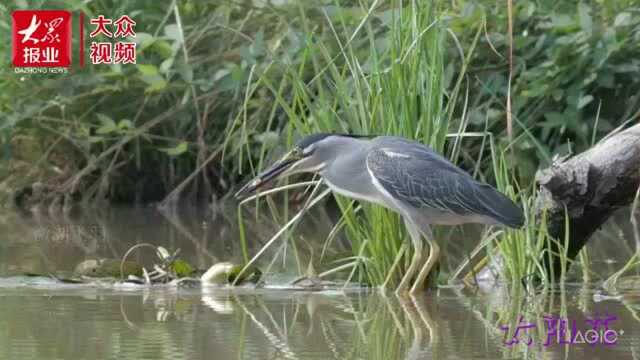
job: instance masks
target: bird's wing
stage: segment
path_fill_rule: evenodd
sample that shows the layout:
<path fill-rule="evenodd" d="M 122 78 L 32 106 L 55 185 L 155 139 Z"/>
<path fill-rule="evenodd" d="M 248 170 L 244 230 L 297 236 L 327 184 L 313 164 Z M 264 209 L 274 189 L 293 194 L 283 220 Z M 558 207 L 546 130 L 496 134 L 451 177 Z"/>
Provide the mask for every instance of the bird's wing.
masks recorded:
<path fill-rule="evenodd" d="M 475 214 L 487 216 L 509 226 L 519 226 L 522 222 L 522 212 L 512 201 L 489 185 L 478 182 L 465 172 L 425 146 L 407 141 L 402 143 L 394 142 L 383 143 L 375 149 L 370 150 L 367 156 L 367 167 L 380 185 L 392 196 L 408 203 L 417 208 L 426 208 L 462 216 Z"/>

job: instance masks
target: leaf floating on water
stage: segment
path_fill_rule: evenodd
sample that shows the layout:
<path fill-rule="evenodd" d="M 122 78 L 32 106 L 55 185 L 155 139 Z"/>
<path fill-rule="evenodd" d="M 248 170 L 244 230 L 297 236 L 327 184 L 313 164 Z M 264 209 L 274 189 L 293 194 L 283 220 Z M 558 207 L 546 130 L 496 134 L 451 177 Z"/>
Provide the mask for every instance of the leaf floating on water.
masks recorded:
<path fill-rule="evenodd" d="M 158 256 L 163 260 L 169 259 L 171 255 L 167 249 L 161 246 L 158 246 L 157 248 Z"/>
<path fill-rule="evenodd" d="M 190 264 L 185 261 L 181 259 L 176 259 L 171 263 L 170 268 L 176 275 L 179 278 L 191 276 L 195 271 L 195 270 Z"/>
<path fill-rule="evenodd" d="M 236 281 L 236 279 L 244 267 L 236 264 L 229 273 L 227 279 L 229 284 L 256 283 L 261 279 L 262 273 L 257 267 L 253 266 L 249 267 Z"/>

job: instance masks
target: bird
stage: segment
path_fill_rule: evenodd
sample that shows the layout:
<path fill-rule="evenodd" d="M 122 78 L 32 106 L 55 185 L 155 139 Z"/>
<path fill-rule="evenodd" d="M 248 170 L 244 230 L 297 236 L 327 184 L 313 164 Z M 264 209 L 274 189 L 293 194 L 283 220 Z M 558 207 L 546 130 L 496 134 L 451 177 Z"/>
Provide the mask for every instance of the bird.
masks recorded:
<path fill-rule="evenodd" d="M 396 290 L 396 294 L 414 294 L 423 288 L 425 280 L 438 259 L 440 252 L 438 244 L 433 239 L 430 225 L 457 225 L 465 223 L 477 223 L 489 225 L 502 225 L 512 228 L 520 228 L 524 223 L 523 210 L 509 198 L 490 185 L 477 180 L 426 145 L 416 141 L 396 136 L 380 136 L 331 133 L 314 133 L 303 138 L 285 155 L 242 187 L 235 195 L 238 199 L 254 192 L 276 179 L 300 173 L 317 173 L 333 192 L 357 200 L 377 204 L 398 213 L 403 219 L 415 251 L 410 263 Z M 419 267 L 425 257 L 422 238 L 429 244 L 427 260 Z"/>

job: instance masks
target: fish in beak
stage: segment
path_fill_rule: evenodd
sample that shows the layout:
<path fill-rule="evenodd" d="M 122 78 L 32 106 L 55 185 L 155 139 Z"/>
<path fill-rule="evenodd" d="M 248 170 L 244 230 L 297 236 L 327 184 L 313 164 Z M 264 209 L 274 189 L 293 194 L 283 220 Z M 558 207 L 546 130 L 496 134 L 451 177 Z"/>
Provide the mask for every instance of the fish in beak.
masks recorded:
<path fill-rule="evenodd" d="M 289 156 L 279 161 L 266 170 L 261 173 L 252 180 L 243 186 L 240 190 L 236 192 L 235 197 L 237 198 L 241 198 L 253 192 L 277 178 L 281 175 L 287 170 L 291 168 L 299 159 Z"/>

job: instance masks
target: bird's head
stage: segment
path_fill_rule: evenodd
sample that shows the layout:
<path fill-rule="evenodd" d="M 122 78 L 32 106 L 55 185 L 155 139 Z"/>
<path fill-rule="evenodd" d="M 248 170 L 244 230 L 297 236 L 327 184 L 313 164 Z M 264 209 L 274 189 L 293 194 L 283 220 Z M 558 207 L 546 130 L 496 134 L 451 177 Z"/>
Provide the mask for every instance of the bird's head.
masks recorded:
<path fill-rule="evenodd" d="M 301 140 L 285 155 L 281 159 L 259 174 L 252 180 L 241 188 L 235 195 L 238 198 L 253 192 L 273 180 L 304 172 L 316 173 L 321 171 L 328 162 L 334 158 L 341 144 L 362 136 L 354 135 L 323 133 L 318 133 L 307 136 Z"/>

